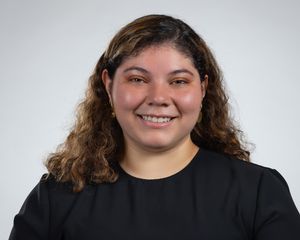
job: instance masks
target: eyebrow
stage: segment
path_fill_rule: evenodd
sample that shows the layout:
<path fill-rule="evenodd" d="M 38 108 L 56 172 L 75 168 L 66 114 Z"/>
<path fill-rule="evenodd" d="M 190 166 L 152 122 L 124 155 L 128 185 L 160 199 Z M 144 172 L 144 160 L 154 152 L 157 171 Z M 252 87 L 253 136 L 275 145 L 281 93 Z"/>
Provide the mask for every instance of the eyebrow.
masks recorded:
<path fill-rule="evenodd" d="M 135 70 L 141 72 L 145 74 L 149 74 L 151 73 L 147 70 L 141 67 L 136 66 L 132 66 L 132 67 L 127 68 L 122 72 L 125 73 L 129 71 Z M 194 76 L 194 74 L 190 71 L 186 69 L 182 68 L 184 69 L 178 69 L 170 72 L 168 75 L 175 75 L 181 73 L 186 73 L 192 76 Z"/>

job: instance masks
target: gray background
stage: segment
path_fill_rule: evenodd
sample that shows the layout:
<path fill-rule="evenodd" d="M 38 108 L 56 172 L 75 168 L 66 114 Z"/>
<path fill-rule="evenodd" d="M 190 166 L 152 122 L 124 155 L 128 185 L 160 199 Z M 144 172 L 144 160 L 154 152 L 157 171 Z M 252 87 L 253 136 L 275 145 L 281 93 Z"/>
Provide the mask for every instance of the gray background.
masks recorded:
<path fill-rule="evenodd" d="M 170 14 L 183 19 L 202 35 L 212 49 L 223 70 L 231 96 L 231 101 L 236 119 L 247 134 L 249 140 L 257 145 L 252 158 L 254 163 L 277 169 L 286 179 L 297 207 L 300 208 L 299 170 L 300 160 L 299 134 L 300 110 L 298 105 L 300 101 L 299 66 L 300 46 L 300 33 L 299 4 L 297 0 L 239 1 L 167 1 L 159 0 L 143 1 L 139 0 L 113 1 L 67 1 L 50 0 L 2 1 L 0 3 L 0 118 L 0 158 L 1 164 L 0 185 L 1 189 L 0 222 L 0 239 L 7 239 L 11 228 L 14 215 L 18 212 L 25 198 L 45 171 L 42 163 L 48 153 L 55 150 L 56 146 L 64 140 L 73 121 L 75 107 L 83 96 L 87 81 L 99 57 L 112 37 L 120 27 L 132 20 L 145 14 L 158 13 Z"/>

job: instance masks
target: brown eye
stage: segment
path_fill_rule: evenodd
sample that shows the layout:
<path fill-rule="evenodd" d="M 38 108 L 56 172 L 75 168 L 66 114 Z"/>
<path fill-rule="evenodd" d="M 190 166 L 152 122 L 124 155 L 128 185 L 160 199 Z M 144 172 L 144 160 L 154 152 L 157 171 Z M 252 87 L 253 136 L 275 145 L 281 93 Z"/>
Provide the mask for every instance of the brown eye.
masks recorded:
<path fill-rule="evenodd" d="M 137 77 L 133 78 L 130 78 L 129 81 L 135 83 L 141 83 L 145 82 L 143 79 L 139 78 L 135 78 Z"/>
<path fill-rule="evenodd" d="M 188 81 L 183 79 L 179 79 L 172 81 L 171 84 L 176 85 L 183 85 L 188 83 Z"/>

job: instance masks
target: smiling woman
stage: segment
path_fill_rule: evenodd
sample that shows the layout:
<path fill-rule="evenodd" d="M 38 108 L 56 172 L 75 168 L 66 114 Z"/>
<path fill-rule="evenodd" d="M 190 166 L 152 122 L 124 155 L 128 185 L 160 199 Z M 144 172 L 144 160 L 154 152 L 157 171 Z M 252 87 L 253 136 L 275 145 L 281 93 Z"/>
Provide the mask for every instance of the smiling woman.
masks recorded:
<path fill-rule="evenodd" d="M 201 108 L 202 100 L 205 94 L 207 83 L 207 75 L 204 80 L 201 80 L 198 72 L 190 58 L 178 50 L 170 42 L 163 45 L 153 46 L 146 48 L 136 56 L 124 61 L 118 68 L 113 79 L 110 78 L 107 70 L 103 70 L 102 77 L 105 85 L 118 121 L 123 131 L 123 135 L 125 144 L 125 158 L 121 159 L 122 165 L 129 173 L 131 168 L 136 170 L 135 175 L 147 176 L 147 178 L 155 178 L 170 174 L 179 170 L 182 164 L 186 164 L 186 160 L 189 160 L 191 153 L 195 154 L 199 147 L 192 142 L 190 134 L 196 124 Z M 171 154 L 175 156 L 171 158 L 166 156 Z M 161 171 L 154 171 L 159 168 Z M 145 172 L 142 175 L 138 172 Z"/>
<path fill-rule="evenodd" d="M 230 117 L 227 94 L 223 86 L 222 74 L 211 52 L 202 38 L 183 21 L 164 15 L 149 15 L 137 19 L 122 28 L 111 41 L 107 49 L 101 56 L 91 77 L 84 101 L 79 105 L 77 119 L 72 130 L 64 143 L 46 160 L 48 171 L 29 195 L 14 221 L 14 225 L 10 236 L 10 240 L 25 239 L 158 239 L 256 239 L 300 239 L 300 217 L 292 199 L 286 181 L 276 170 L 251 163 L 249 150 L 243 139 L 242 131 L 237 128 Z"/>
<path fill-rule="evenodd" d="M 125 61 L 121 64 L 117 70 L 113 80 L 109 78 L 107 70 L 104 70 L 102 77 L 111 100 L 118 122 L 123 130 L 123 134 L 126 145 L 126 149 L 143 149 L 143 157 L 151 156 L 153 151 L 165 152 L 181 145 L 185 145 L 184 149 L 189 146 L 195 146 L 191 139 L 190 133 L 194 127 L 199 115 L 201 108 L 201 104 L 206 90 L 207 80 L 200 81 L 200 77 L 191 60 L 180 52 L 170 45 L 159 46 L 145 48 L 140 54 Z M 166 160 L 168 164 L 172 164 L 176 159 Z M 127 161 L 133 161 L 134 156 L 130 156 Z M 158 161 L 159 166 L 165 162 Z M 127 155 L 132 153 L 127 151 Z"/>

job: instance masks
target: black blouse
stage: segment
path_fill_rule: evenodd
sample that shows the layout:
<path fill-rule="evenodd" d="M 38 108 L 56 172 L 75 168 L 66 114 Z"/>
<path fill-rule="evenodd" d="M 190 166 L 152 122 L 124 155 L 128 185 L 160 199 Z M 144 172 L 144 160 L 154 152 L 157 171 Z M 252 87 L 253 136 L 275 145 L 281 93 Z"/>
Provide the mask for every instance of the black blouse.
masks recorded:
<path fill-rule="evenodd" d="M 73 193 L 71 184 L 57 182 L 52 178 L 41 180 L 28 196 L 19 213 L 15 216 L 13 228 L 9 240 L 49 240 L 114 240 L 118 239 L 143 240 L 169 240 L 194 240 L 198 239 L 209 240 L 300 240 L 300 217 L 293 201 L 287 184 L 283 177 L 275 170 L 215 153 L 201 148 L 187 166 L 173 175 L 164 178 L 147 180 L 128 175 L 118 164 L 117 166 L 120 176 L 116 182 L 91 185 L 87 185 L 81 193 Z"/>

